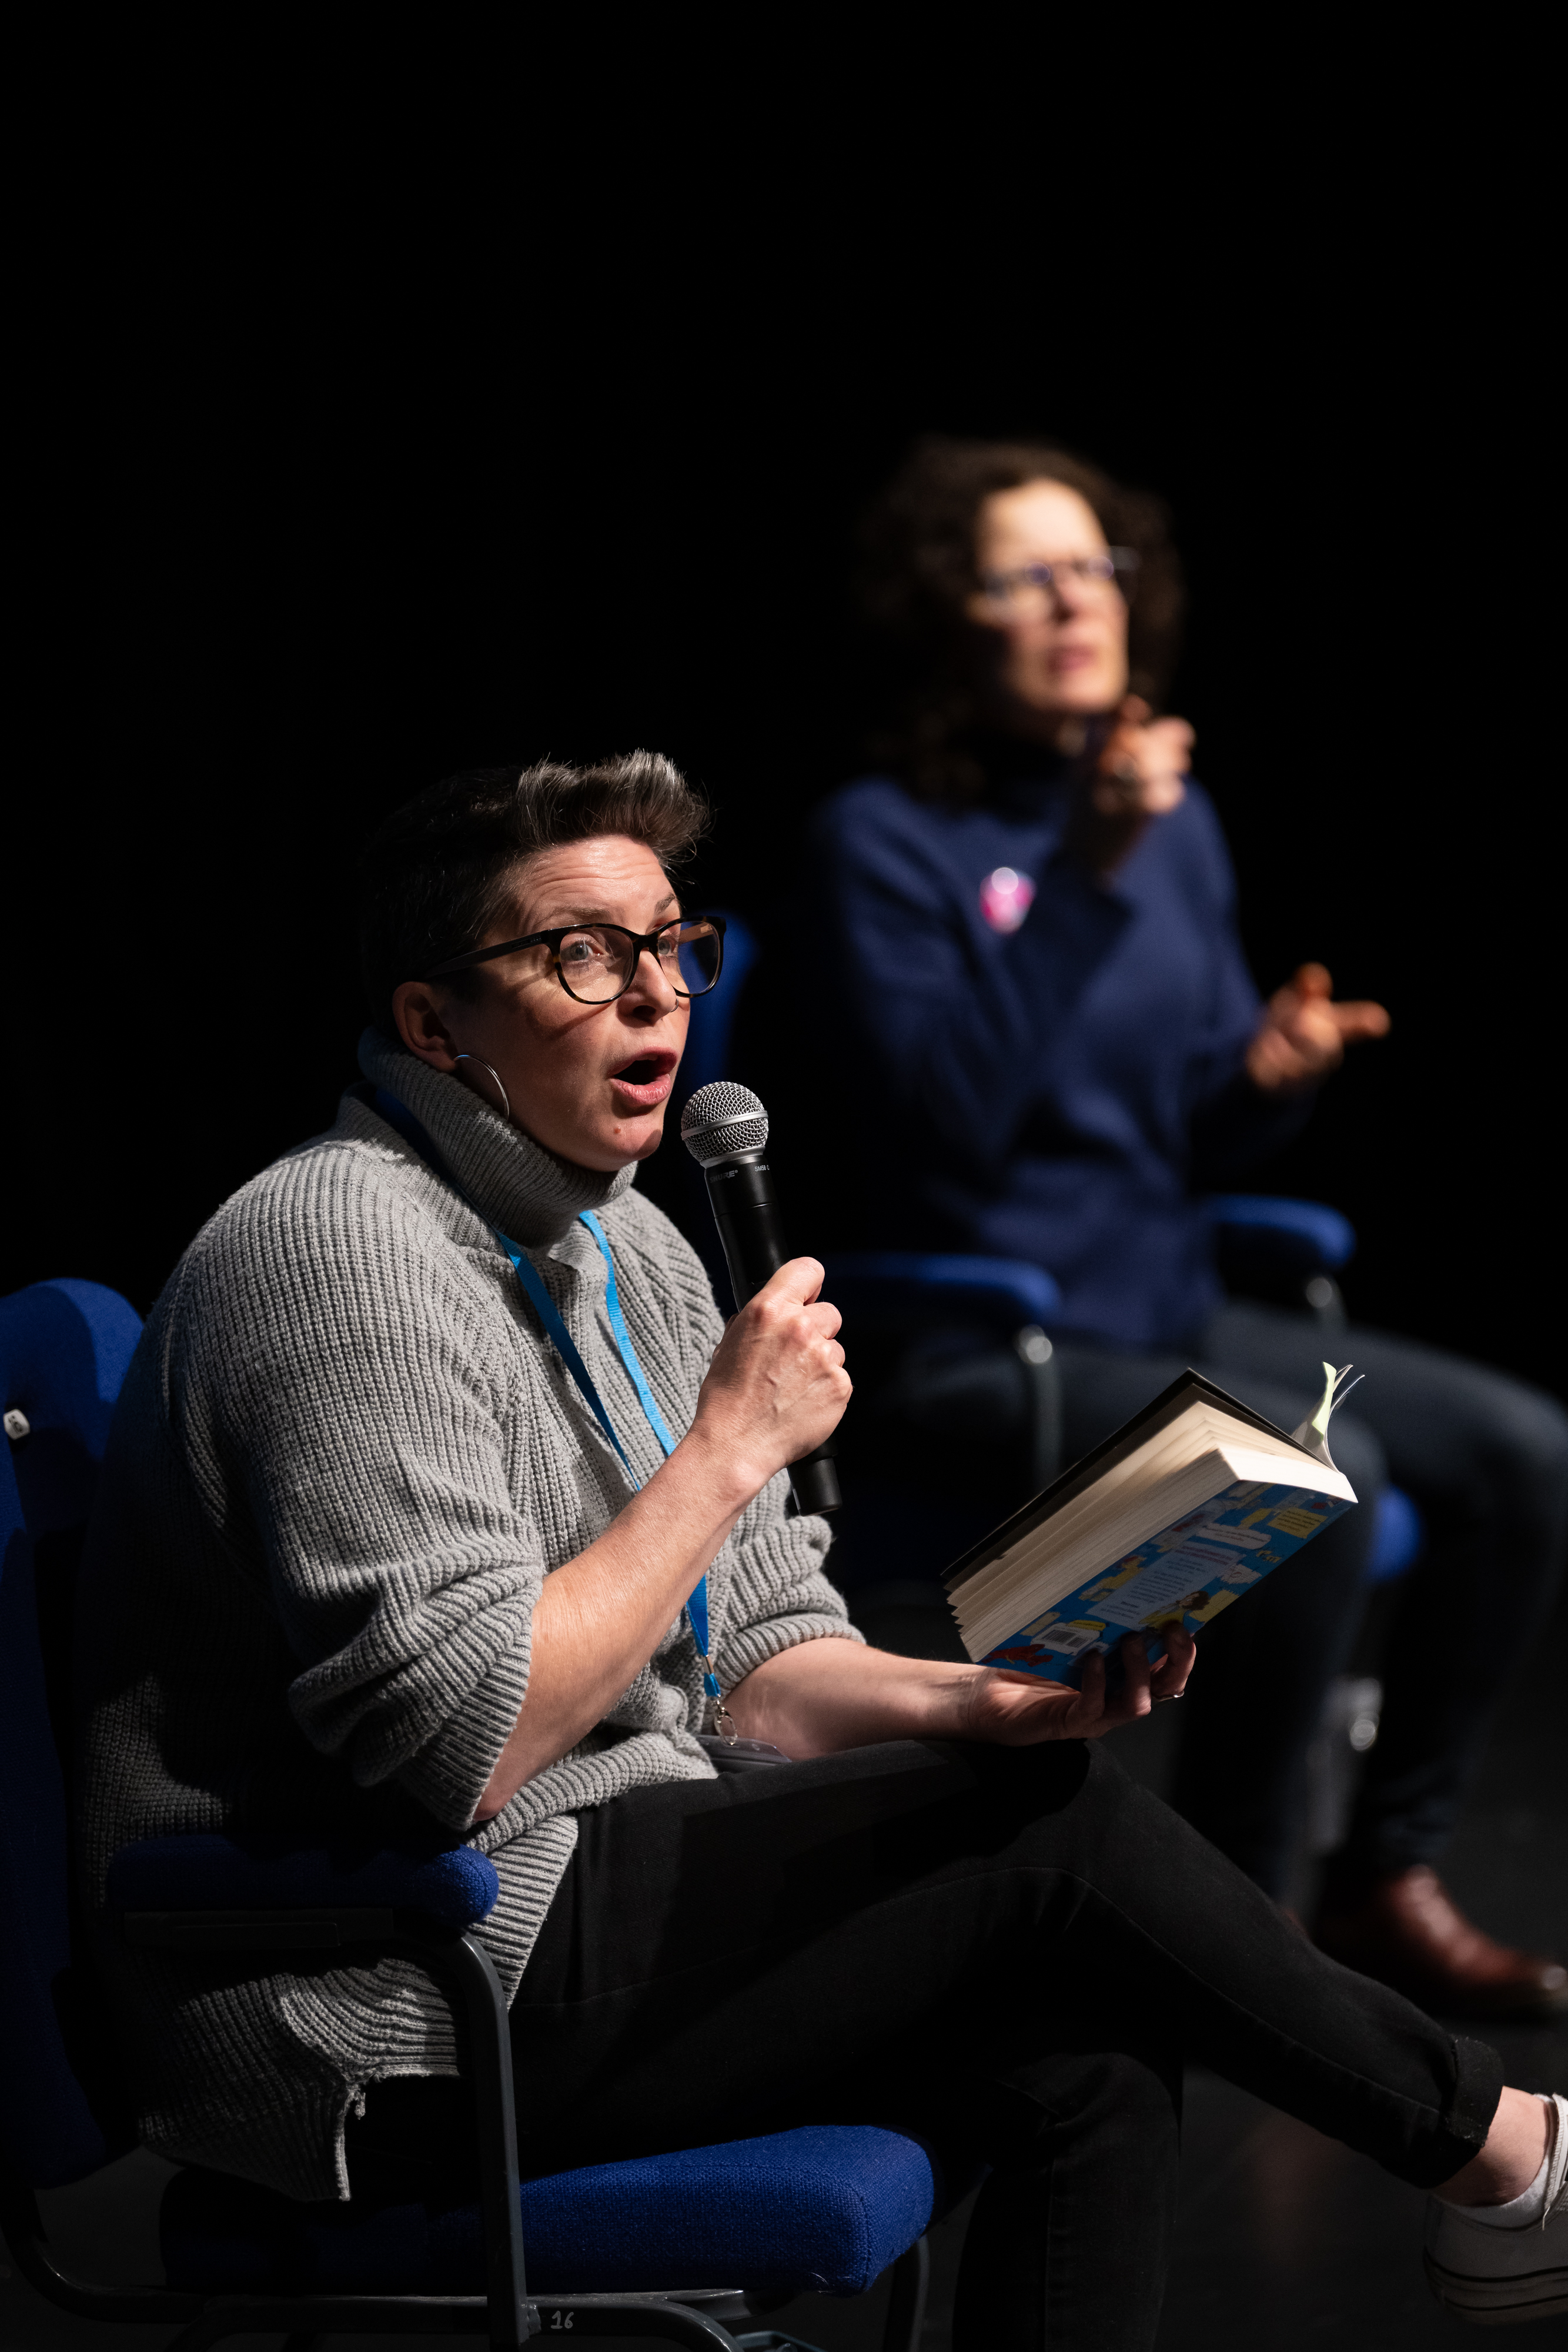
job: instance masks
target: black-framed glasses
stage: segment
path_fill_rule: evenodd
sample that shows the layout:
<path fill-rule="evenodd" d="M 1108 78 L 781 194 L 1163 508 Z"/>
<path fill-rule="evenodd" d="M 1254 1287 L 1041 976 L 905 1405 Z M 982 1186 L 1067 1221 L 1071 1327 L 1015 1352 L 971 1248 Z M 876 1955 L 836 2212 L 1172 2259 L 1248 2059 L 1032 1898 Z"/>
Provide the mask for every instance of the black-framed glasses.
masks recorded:
<path fill-rule="evenodd" d="M 1140 564 L 1136 550 L 1116 546 L 1101 552 L 1028 565 L 1006 572 L 992 572 L 982 574 L 981 583 L 985 594 L 994 602 L 1017 608 L 1027 604 L 1042 603 L 1056 589 L 1070 583 L 1095 593 L 1105 593 L 1129 582 Z"/>
<path fill-rule="evenodd" d="M 533 947 L 546 947 L 561 985 L 568 994 L 585 1003 L 614 1002 L 631 985 L 643 953 L 649 953 L 677 994 L 692 998 L 714 988 L 722 971 L 725 918 L 717 916 L 675 918 L 646 935 L 638 935 L 622 926 L 600 922 L 551 929 L 445 959 L 426 974 L 428 980 L 446 976 Z"/>

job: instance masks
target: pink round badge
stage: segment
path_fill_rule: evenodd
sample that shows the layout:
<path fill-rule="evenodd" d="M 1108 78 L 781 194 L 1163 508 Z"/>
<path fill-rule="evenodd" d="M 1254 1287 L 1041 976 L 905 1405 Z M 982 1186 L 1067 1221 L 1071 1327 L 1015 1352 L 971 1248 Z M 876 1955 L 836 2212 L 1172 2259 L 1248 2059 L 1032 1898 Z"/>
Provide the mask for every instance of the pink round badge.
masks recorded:
<path fill-rule="evenodd" d="M 982 914 L 992 929 L 1002 934 L 1012 933 L 1023 923 L 1036 893 L 1032 880 L 1004 865 L 993 870 L 982 882 L 979 897 Z"/>

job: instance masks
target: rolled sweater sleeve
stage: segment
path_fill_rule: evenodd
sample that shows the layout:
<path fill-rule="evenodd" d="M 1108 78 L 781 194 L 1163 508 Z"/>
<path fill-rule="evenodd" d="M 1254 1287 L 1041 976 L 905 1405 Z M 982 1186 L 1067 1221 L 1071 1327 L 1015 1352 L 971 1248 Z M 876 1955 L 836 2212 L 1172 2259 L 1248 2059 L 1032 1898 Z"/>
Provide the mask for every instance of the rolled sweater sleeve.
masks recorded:
<path fill-rule="evenodd" d="M 716 1645 L 716 1670 L 727 1691 L 769 1658 L 805 1641 L 834 1636 L 864 1641 L 849 1620 L 847 1603 L 826 1572 L 831 1534 L 827 1521 L 813 1515 L 788 1517 L 789 1480 L 781 1472 L 747 1510 L 730 1542 L 729 1602 Z"/>
<path fill-rule="evenodd" d="M 271 1197 L 222 1223 L 186 1276 L 210 1294 L 192 1299 L 184 1328 L 209 1337 L 182 1386 L 189 1460 L 207 1458 L 215 1498 L 240 1487 L 251 1531 L 245 1564 L 263 1579 L 297 1668 L 286 1697 L 304 1738 L 367 1787 L 394 1779 L 440 1821 L 467 1828 L 528 1688 L 531 1614 L 546 1570 L 539 1533 L 513 1501 L 509 1478 L 506 1367 L 473 1265 L 461 1251 L 426 1249 L 398 1231 L 419 1213 L 393 1200 L 376 1222 L 333 1200 L 326 1172 L 286 1216 Z M 245 1332 L 244 1350 L 225 1349 L 223 1333 Z"/>

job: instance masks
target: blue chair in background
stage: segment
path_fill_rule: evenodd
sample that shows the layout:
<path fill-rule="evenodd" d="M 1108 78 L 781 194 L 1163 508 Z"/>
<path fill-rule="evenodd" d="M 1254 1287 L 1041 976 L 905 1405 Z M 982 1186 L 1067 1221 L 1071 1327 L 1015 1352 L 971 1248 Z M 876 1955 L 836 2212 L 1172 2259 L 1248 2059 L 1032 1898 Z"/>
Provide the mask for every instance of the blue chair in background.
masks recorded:
<path fill-rule="evenodd" d="M 678 1133 L 678 1108 L 702 1086 L 730 1076 L 736 1018 L 744 987 L 758 959 L 759 948 L 755 933 L 742 918 L 726 913 L 721 986 L 691 1001 L 687 1042 L 682 1063 L 669 1133 Z M 706 1209 L 706 1190 L 698 1180 Z"/>
<path fill-rule="evenodd" d="M 69 1628 L 81 1538 L 116 1398 L 141 1328 L 127 1302 L 95 1283 L 62 1280 L 40 1284 L 0 1301 L 0 1388 L 6 1443 L 0 1450 L 0 2031 L 8 2045 L 0 2070 L 0 2147 L 39 2187 L 51 2188 L 104 2166 L 130 2143 L 101 2046 L 89 2052 L 99 2013 L 75 1961 L 74 1906 L 68 1859 L 68 1799 L 62 1759 L 69 1757 Z"/>
<path fill-rule="evenodd" d="M 719 986 L 690 1002 L 687 1042 L 664 1123 L 665 1150 L 672 1158 L 662 1202 L 700 1256 L 719 1301 L 730 1298 L 729 1280 L 702 1171 L 678 1140 L 681 1114 L 686 1102 L 702 1086 L 731 1076 L 736 1018 L 746 982 L 760 953 L 755 933 L 741 918 L 725 913 L 724 960 Z"/>
<path fill-rule="evenodd" d="M 367 1853 L 200 1835 L 153 1839 L 121 1851 L 110 1865 L 110 1906 L 132 1946 L 266 1969 L 330 1951 L 362 1966 L 392 1952 L 413 1956 L 444 1986 L 458 2019 L 473 2098 L 481 2196 L 472 2207 L 302 2205 L 238 2179 L 188 2167 L 168 2179 L 158 2221 L 165 2282 L 104 2286 L 71 2277 L 52 2252 L 37 2194 L 86 2183 L 135 2144 L 73 1911 L 68 1856 L 66 1667 L 75 1565 L 112 1406 L 141 1327 L 127 1303 L 97 1285 L 45 1283 L 0 1301 L 0 1377 L 7 1442 L 0 1468 L 0 2219 L 18 2270 L 49 2301 L 83 2318 L 178 2326 L 170 2352 L 200 2352 L 235 2334 L 286 2333 L 298 2348 L 322 2333 L 466 2333 L 511 2352 L 534 2335 L 642 2337 L 716 2352 L 810 2352 L 791 2335 L 735 2328 L 803 2291 L 859 2294 L 892 2268 L 884 2352 L 915 2352 L 924 2314 L 935 2175 L 922 2146 L 883 2127 L 824 2126 L 519 2182 L 507 2002 L 477 1929 L 499 1892 L 493 1864 L 466 1846 Z"/>
<path fill-rule="evenodd" d="M 1061 1468 L 1061 1398 L 1050 1333 L 1061 1312 L 1061 1291 L 1048 1270 L 1032 1263 L 953 1253 L 836 1253 L 828 1262 L 828 1287 L 852 1337 L 894 1339 L 954 1322 L 1015 1349 L 1030 1399 L 1030 1475 L 1035 1492 L 1048 1485 Z M 1222 1274 L 1232 1291 L 1274 1298 L 1313 1314 L 1324 1331 L 1325 1349 L 1345 1317 L 1337 1276 L 1355 1251 L 1355 1232 L 1343 1214 L 1323 1203 L 1265 1195 L 1226 1194 L 1207 1201 Z M 677 1102 L 709 1081 L 731 1076 L 735 1025 L 744 985 L 758 961 L 758 942 L 743 918 L 727 913 L 724 984 L 695 1003 Z M 918 1509 L 891 1492 L 877 1498 L 883 1523 L 875 1535 L 841 1528 L 841 1563 L 855 1585 L 873 1575 L 883 1591 Z M 1371 1585 L 1393 1581 L 1414 1565 L 1426 1539 L 1419 1512 L 1410 1496 L 1391 1487 L 1382 1495 L 1366 1579 Z M 681 1221 L 725 1298 L 728 1286 L 701 1178 L 694 1165 L 685 1170 L 690 1213 Z M 914 1603 L 915 1587 L 894 1574 L 904 1602 Z"/>
<path fill-rule="evenodd" d="M 1333 1354 L 1333 1338 L 1346 1320 L 1337 1276 L 1354 1254 L 1357 1236 L 1343 1214 L 1322 1203 L 1264 1195 L 1218 1195 L 1205 1202 L 1218 1238 L 1220 1269 L 1229 1287 L 1244 1295 L 1256 1288 L 1312 1311 L 1323 1329 L 1325 1354 Z M 1414 1566 L 1426 1544 L 1425 1526 L 1416 1504 L 1402 1490 L 1387 1486 L 1378 1498 L 1377 1522 L 1367 1562 L 1365 1583 L 1374 1587 L 1395 1581 Z"/>
<path fill-rule="evenodd" d="M 1328 1330 L 1345 1319 L 1336 1276 L 1354 1254 L 1357 1243 L 1353 1226 L 1341 1213 L 1322 1203 L 1266 1195 L 1228 1194 L 1211 1196 L 1203 1203 L 1216 1233 L 1217 1255 L 1228 1287 L 1245 1296 L 1258 1291 L 1312 1312 Z"/>
<path fill-rule="evenodd" d="M 1061 1309 L 1061 1292 L 1047 1270 L 1024 1262 L 941 1253 L 845 1253 L 828 1262 L 829 1291 L 855 1330 L 913 1332 L 948 1318 L 967 1322 L 1012 1345 L 1025 1368 L 1034 1396 L 1033 1475 L 1038 1490 L 1061 1469 L 1061 1400 L 1049 1332 Z M 1322 1327 L 1326 1352 L 1345 1317 L 1336 1276 L 1355 1250 L 1354 1230 L 1342 1213 L 1322 1203 L 1264 1195 L 1217 1196 L 1205 1204 L 1220 1239 L 1222 1266 L 1239 1291 L 1255 1285 L 1274 1296 L 1294 1293 Z M 1400 1578 L 1415 1564 L 1425 1545 L 1425 1528 L 1417 1506 L 1403 1490 L 1388 1486 L 1377 1498 L 1377 1523 L 1365 1572 L 1368 1586 L 1385 1585 Z"/>

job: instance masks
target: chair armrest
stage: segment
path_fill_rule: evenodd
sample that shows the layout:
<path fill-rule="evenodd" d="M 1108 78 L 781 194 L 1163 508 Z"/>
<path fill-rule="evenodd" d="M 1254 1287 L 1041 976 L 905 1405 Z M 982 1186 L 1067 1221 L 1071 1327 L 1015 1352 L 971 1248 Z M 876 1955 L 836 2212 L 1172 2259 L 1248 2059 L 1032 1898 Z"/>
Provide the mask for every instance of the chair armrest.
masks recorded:
<path fill-rule="evenodd" d="M 220 1835 L 202 1834 L 147 1839 L 119 1850 L 109 1866 L 107 1898 L 112 1909 L 133 1913 L 273 1914 L 276 1917 L 317 1913 L 353 1921 L 358 1934 L 379 1934 L 390 1927 L 392 1910 L 420 1914 L 438 1927 L 460 1930 L 486 1916 L 499 1897 L 499 1880 L 490 1858 L 465 1845 L 415 1855 L 385 1849 L 371 1853 L 290 1846 L 279 1840 L 236 1840 Z"/>
<path fill-rule="evenodd" d="M 498 1900 L 499 1880 L 490 1859 L 464 1845 L 420 1853 L 290 1846 L 286 1841 L 192 1835 L 143 1840 L 117 1852 L 110 1865 L 107 1894 L 131 1945 L 174 1953 L 260 1952 L 350 1948 L 413 1956 L 443 1984 L 465 2016 L 481 2181 L 490 2344 L 518 2347 L 539 2330 L 538 2314 L 527 2301 L 521 2231 L 515 2102 L 507 1998 L 488 1952 L 472 1930 Z"/>
<path fill-rule="evenodd" d="M 1033 1263 L 961 1254 L 878 1252 L 839 1255 L 827 1261 L 824 1293 L 845 1316 L 862 1325 L 904 1328 L 928 1325 L 941 1310 L 962 1309 L 1010 1333 L 1025 1324 L 1045 1324 L 1060 1317 L 1062 1302 L 1059 1286 L 1044 1268 Z"/>
<path fill-rule="evenodd" d="M 1267 1259 L 1284 1273 L 1335 1272 L 1348 1262 L 1356 1248 L 1355 1230 L 1341 1213 L 1323 1203 L 1270 1196 L 1222 1195 L 1210 1197 L 1203 1204 L 1211 1223 L 1242 1245 L 1248 1255 Z"/>

